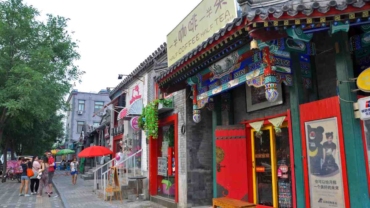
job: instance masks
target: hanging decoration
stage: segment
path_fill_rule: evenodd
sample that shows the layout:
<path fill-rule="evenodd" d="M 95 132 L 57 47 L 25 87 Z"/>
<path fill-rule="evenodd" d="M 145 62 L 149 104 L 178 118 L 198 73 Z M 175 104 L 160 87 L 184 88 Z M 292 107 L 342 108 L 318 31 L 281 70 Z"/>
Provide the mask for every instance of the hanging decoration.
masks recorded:
<path fill-rule="evenodd" d="M 195 83 L 193 86 L 192 84 L 193 96 L 193 120 L 195 123 L 199 123 L 201 120 L 201 112 L 198 108 L 197 101 L 197 94 L 198 96 L 197 90 L 197 86 Z"/>
<path fill-rule="evenodd" d="M 284 121 L 286 117 L 287 116 L 284 116 L 280 117 L 269 119 L 268 120 L 274 127 L 275 132 L 276 136 L 281 136 L 281 131 L 282 133 L 280 126 L 281 128 L 281 125 Z"/>
<path fill-rule="evenodd" d="M 265 47 L 264 49 L 263 47 L 263 62 L 265 66 L 264 73 L 265 96 L 269 102 L 275 102 L 277 99 L 279 95 L 277 88 L 277 79 L 275 71 L 272 68 L 273 57 L 271 56 L 269 47 Z"/>
<path fill-rule="evenodd" d="M 249 124 L 256 132 L 256 137 L 258 138 L 262 138 L 263 131 L 262 133 L 261 129 L 263 125 L 264 121 L 256 121 L 258 122 L 249 123 Z"/>

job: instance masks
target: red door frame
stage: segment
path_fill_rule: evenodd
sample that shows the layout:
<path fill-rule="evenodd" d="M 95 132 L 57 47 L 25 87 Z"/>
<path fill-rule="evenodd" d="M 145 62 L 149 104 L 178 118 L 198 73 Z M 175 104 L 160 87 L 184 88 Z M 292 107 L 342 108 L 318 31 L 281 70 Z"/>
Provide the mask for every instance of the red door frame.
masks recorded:
<path fill-rule="evenodd" d="M 343 133 L 341 112 L 339 103 L 339 96 L 328 98 L 300 105 L 300 113 L 302 110 L 302 108 L 307 108 L 308 105 L 310 109 L 326 109 L 316 113 L 313 112 L 316 112 L 311 110 L 310 117 L 304 117 L 301 113 L 301 130 L 302 146 L 304 177 L 305 191 L 306 199 L 306 207 L 310 207 L 310 198 L 309 177 L 308 173 L 309 173 L 308 167 L 307 150 L 306 137 L 305 126 L 305 122 L 306 122 L 337 117 L 339 144 L 340 142 L 340 153 L 342 174 L 343 190 L 345 201 L 345 206 L 350 207 L 348 186 L 347 173 L 346 161 L 345 154 Z M 330 105 L 330 110 L 325 106 Z"/>
<path fill-rule="evenodd" d="M 289 108 L 286 113 L 270 116 L 258 119 L 255 119 L 247 121 L 241 122 L 246 125 L 246 137 L 248 141 L 248 137 L 249 138 L 249 142 L 247 141 L 247 153 L 247 163 L 248 161 L 247 167 L 248 175 L 252 176 L 253 172 L 253 169 L 251 161 L 252 161 L 252 152 L 251 139 L 250 137 L 251 133 L 251 129 L 252 127 L 248 124 L 250 123 L 264 120 L 263 126 L 264 125 L 268 125 L 272 124 L 267 120 L 269 119 L 278 117 L 285 116 L 284 122 L 287 122 L 287 125 L 289 134 L 289 138 L 290 156 L 291 154 L 290 161 L 290 166 L 292 182 L 292 200 L 293 208 L 297 208 L 296 199 L 296 191 L 295 187 L 296 187 L 294 161 L 294 150 L 293 143 L 292 130 L 291 126 L 292 126 L 290 109 L 289 111 Z M 248 181 L 248 193 L 250 193 L 248 196 L 248 201 L 253 202 L 254 199 L 253 180 L 252 181 Z M 258 205 L 258 207 L 268 207 L 266 206 Z M 253 179 L 252 178 L 251 176 L 249 180 Z"/>
<path fill-rule="evenodd" d="M 157 159 L 160 155 L 159 147 L 159 143 L 158 139 L 149 138 L 149 189 L 150 195 L 157 195 L 157 187 L 158 181 L 157 177 L 158 167 L 157 168 L 158 163 Z M 158 121 L 158 127 L 160 128 L 164 126 L 173 124 L 174 126 L 174 136 L 175 156 L 175 171 L 176 169 L 175 176 L 175 202 L 178 203 L 178 185 L 179 187 L 178 180 L 178 115 L 177 113 L 162 119 Z"/>
<path fill-rule="evenodd" d="M 112 141 L 113 145 L 112 143 L 113 148 L 113 152 L 115 155 L 117 151 L 115 142 L 119 140 L 122 140 L 123 139 L 123 135 L 121 134 L 119 135 L 117 135 L 113 137 L 113 143 Z"/>

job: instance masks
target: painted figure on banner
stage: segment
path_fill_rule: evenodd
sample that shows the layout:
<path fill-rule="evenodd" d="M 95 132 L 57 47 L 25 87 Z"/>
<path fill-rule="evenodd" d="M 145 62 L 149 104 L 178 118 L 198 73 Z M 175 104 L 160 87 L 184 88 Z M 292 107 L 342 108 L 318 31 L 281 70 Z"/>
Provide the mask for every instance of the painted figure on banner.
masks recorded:
<path fill-rule="evenodd" d="M 307 130 L 308 136 L 307 134 L 308 142 L 308 148 L 309 160 L 310 170 L 311 174 L 316 175 L 321 175 L 321 169 L 323 157 L 323 148 L 321 142 L 323 141 L 323 137 L 324 129 L 321 125 L 316 128 L 312 128 L 311 125 L 307 125 Z"/>
<path fill-rule="evenodd" d="M 321 174 L 323 175 L 336 174 L 338 170 L 338 165 L 337 165 L 334 157 L 337 149 L 336 145 L 333 141 L 333 132 L 328 132 L 325 134 L 326 136 L 327 141 L 323 143 L 323 156 L 324 156 Z"/>

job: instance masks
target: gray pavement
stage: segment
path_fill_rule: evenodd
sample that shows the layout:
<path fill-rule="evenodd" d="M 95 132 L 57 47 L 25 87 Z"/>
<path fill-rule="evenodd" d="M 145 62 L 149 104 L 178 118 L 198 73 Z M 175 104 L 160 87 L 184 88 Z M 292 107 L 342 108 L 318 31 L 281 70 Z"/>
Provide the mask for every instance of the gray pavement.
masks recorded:
<path fill-rule="evenodd" d="M 140 201 L 130 202 L 126 200 L 121 201 L 119 200 L 114 200 L 111 202 L 105 201 L 93 192 L 93 181 L 89 180 L 85 181 L 78 177 L 77 184 L 72 186 L 71 180 L 71 176 L 66 176 L 64 171 L 56 171 L 53 181 L 54 182 L 54 186 L 62 201 L 64 206 L 67 208 L 80 208 L 85 207 L 89 208 L 112 207 L 138 208 L 164 208 L 164 207 L 149 201 Z"/>
<path fill-rule="evenodd" d="M 62 208 L 63 206 L 60 198 L 58 197 L 51 197 L 49 198 L 46 194 L 42 197 L 36 197 L 36 195 L 31 195 L 30 197 L 20 196 L 19 195 L 19 189 L 20 185 L 21 184 L 16 181 L 7 180 L 5 183 L 0 183 L 0 208 L 52 208 L 50 207 L 57 208 Z M 55 193 L 54 196 L 56 196 Z"/>

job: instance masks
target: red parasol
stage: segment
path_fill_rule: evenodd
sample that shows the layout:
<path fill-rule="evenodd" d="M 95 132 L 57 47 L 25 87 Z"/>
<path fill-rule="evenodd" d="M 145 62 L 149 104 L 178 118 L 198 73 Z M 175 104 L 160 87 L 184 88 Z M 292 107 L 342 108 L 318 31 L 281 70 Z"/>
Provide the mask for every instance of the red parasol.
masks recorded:
<path fill-rule="evenodd" d="M 110 155 L 114 153 L 109 149 L 105 147 L 101 146 L 91 146 L 93 147 L 89 147 L 81 151 L 78 155 L 78 157 L 82 158 L 87 157 L 97 157 L 99 156 Z"/>

